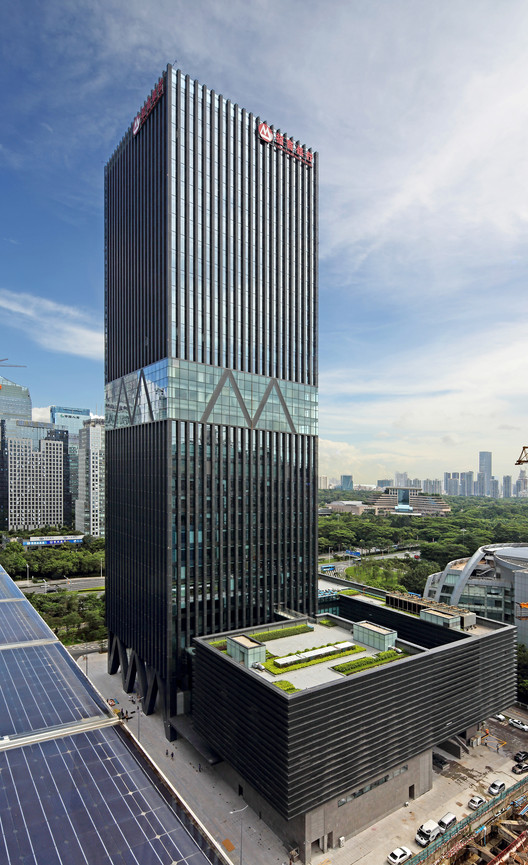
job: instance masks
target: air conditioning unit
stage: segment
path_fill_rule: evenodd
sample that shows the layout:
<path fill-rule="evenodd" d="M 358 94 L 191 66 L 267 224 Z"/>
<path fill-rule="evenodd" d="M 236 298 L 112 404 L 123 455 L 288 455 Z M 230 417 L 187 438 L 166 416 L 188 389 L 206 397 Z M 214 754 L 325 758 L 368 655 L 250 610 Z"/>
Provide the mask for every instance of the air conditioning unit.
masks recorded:
<path fill-rule="evenodd" d="M 339 846 L 341 848 L 343 848 L 345 844 L 345 836 L 340 836 L 338 840 Z"/>

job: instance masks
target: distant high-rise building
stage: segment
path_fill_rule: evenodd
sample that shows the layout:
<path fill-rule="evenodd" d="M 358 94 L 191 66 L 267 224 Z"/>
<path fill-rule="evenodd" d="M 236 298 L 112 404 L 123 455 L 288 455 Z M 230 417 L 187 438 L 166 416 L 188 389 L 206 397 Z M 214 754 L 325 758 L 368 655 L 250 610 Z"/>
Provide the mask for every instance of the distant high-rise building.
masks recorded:
<path fill-rule="evenodd" d="M 79 435 L 79 493 L 75 505 L 75 526 L 76 530 L 95 537 L 104 536 L 105 532 L 105 473 L 104 418 L 94 418 L 85 421 Z"/>
<path fill-rule="evenodd" d="M 0 527 L 9 530 L 32 530 L 48 526 L 71 525 L 72 511 L 69 487 L 68 431 L 57 428 L 52 424 L 23 420 L 6 419 L 0 421 Z"/>
<path fill-rule="evenodd" d="M 476 496 L 485 496 L 487 493 L 486 475 L 482 472 L 479 471 L 475 485 L 476 487 Z"/>
<path fill-rule="evenodd" d="M 341 483 L 340 485 L 342 490 L 350 491 L 353 490 L 353 475 L 341 475 Z"/>
<path fill-rule="evenodd" d="M 395 486 L 404 488 L 409 487 L 409 480 L 407 472 L 395 472 Z"/>
<path fill-rule="evenodd" d="M 499 480 L 493 476 L 490 478 L 489 489 L 489 495 L 493 498 L 500 498 L 500 493 Z"/>
<path fill-rule="evenodd" d="M 520 497 L 518 496 L 524 497 L 528 489 L 528 480 L 526 470 L 521 469 L 519 473 L 519 477 L 515 483 L 515 497 Z"/>
<path fill-rule="evenodd" d="M 25 420 L 32 420 L 32 404 L 28 388 L 13 382 L 0 375 L 0 420 L 16 419 Z"/>
<path fill-rule="evenodd" d="M 214 91 L 169 66 L 107 163 L 105 171 L 106 473 L 106 597 L 110 673 L 120 669 L 130 689 L 137 670 L 147 713 L 152 712 L 158 694 L 168 736 L 174 735 L 171 719 L 182 709 L 191 669 L 189 650 L 195 636 L 274 622 L 281 608 L 313 616 L 317 607 L 317 156 L 311 150 Z"/>
<path fill-rule="evenodd" d="M 318 488 L 321 490 L 327 490 L 329 485 L 328 482 L 328 476 L 319 476 L 318 483 Z"/>
<path fill-rule="evenodd" d="M 422 485 L 423 492 L 428 494 L 441 495 L 442 491 L 442 483 L 440 479 L 424 479 Z"/>
<path fill-rule="evenodd" d="M 77 408 L 51 405 L 50 408 L 50 421 L 58 427 L 67 429 L 69 434 L 68 452 L 69 466 L 69 479 L 71 500 L 75 510 L 75 502 L 78 496 L 78 464 L 79 432 L 83 425 L 84 421 L 90 418 L 90 410 L 86 408 Z"/>
<path fill-rule="evenodd" d="M 460 473 L 460 496 L 473 496 L 474 492 L 474 471 L 468 471 Z"/>
<path fill-rule="evenodd" d="M 66 428 L 71 435 L 79 433 L 83 426 L 84 421 L 90 418 L 90 410 L 86 408 L 75 408 L 51 405 L 50 408 L 50 422 L 58 426 Z"/>
<path fill-rule="evenodd" d="M 381 479 L 377 480 L 376 485 L 378 488 L 382 488 L 391 487 L 395 486 L 394 479 Z"/>
<path fill-rule="evenodd" d="M 502 492 L 503 498 L 508 498 L 512 497 L 512 476 L 503 476 L 503 487 Z"/>
<path fill-rule="evenodd" d="M 449 472 L 444 472 L 444 476 L 443 487 L 444 493 L 447 494 L 448 490 L 448 483 L 451 478 L 451 473 Z"/>
<path fill-rule="evenodd" d="M 490 495 L 490 482 L 492 475 L 492 452 L 479 452 L 479 474 L 484 474 L 484 486 L 485 490 L 484 495 Z"/>
<path fill-rule="evenodd" d="M 448 479 L 447 484 L 447 494 L 453 496 L 458 496 L 460 493 L 460 489 L 459 478 L 455 475 L 459 473 L 453 473 L 453 475 Z"/>

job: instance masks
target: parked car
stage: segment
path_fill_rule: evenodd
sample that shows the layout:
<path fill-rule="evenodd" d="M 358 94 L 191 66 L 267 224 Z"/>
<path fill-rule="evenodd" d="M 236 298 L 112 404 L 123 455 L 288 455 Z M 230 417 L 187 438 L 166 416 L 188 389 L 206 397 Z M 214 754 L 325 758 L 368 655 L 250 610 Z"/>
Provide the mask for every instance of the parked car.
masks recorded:
<path fill-rule="evenodd" d="M 468 803 L 468 807 L 473 810 L 479 809 L 478 808 L 487 801 L 483 797 L 478 795 L 473 795 L 470 799 Z"/>
<path fill-rule="evenodd" d="M 528 753 L 527 751 L 523 751 L 521 750 L 514 755 L 514 760 L 518 763 L 523 763 L 528 760 Z"/>
<path fill-rule="evenodd" d="M 497 795 L 505 790 L 505 783 L 499 780 L 494 780 L 490 785 L 488 789 L 489 795 L 493 796 Z"/>
<path fill-rule="evenodd" d="M 264 671 L 265 669 L 265 668 L 262 664 L 258 662 L 254 662 L 252 665 L 253 668 L 258 670 L 260 671 Z"/>
<path fill-rule="evenodd" d="M 526 772 L 528 772 L 528 764 L 524 763 L 516 763 L 512 768 L 512 772 L 515 774 L 522 774 Z"/>
<path fill-rule="evenodd" d="M 407 861 L 407 860 L 413 856 L 412 851 L 408 848 L 403 846 L 397 848 L 390 853 L 387 857 L 387 861 L 393 865 L 401 865 Z"/>
<path fill-rule="evenodd" d="M 492 716 L 493 718 L 494 719 L 498 721 L 503 722 L 507 719 L 506 718 L 502 713 L 498 713 Z"/>
<path fill-rule="evenodd" d="M 522 721 L 518 719 L 512 718 L 510 718 L 508 722 L 510 726 L 514 727 L 523 731 L 528 732 L 528 724 L 527 724 Z"/>

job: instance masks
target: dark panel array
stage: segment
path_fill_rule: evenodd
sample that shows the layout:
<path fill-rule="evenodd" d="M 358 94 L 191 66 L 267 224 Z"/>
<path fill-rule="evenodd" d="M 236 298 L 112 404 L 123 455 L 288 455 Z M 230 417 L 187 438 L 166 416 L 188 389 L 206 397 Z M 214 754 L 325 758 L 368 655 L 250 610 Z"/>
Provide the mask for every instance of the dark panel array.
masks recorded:
<path fill-rule="evenodd" d="M 86 680 L 82 680 L 77 666 L 58 642 L 48 645 L 29 646 L 0 650 L 0 714 L 2 735 L 21 734 L 69 723 L 92 717 L 109 715 L 109 709 Z"/>
<path fill-rule="evenodd" d="M 135 137 L 129 130 L 105 168 L 105 260 L 106 304 L 106 382 L 111 381 L 167 356 L 168 305 L 167 256 L 167 130 L 168 97 L 165 92 Z"/>
<path fill-rule="evenodd" d="M 114 729 L 99 730 L 0 752 L 0 860 L 7 865 L 24 862 L 28 865 L 62 865 L 66 863 L 91 863 L 99 865 L 128 865 L 132 862 L 153 863 L 160 865 L 209 865 L 216 860 L 205 855 L 162 794 L 146 774 L 137 759 Z"/>
<path fill-rule="evenodd" d="M 480 638 L 473 637 L 364 673 L 287 697 L 210 648 L 197 644 L 195 664 L 193 712 L 196 726 L 221 755 L 228 760 L 288 819 L 355 788 L 473 724 L 515 699 L 515 629 L 507 627 Z"/>
<path fill-rule="evenodd" d="M 19 599 L 23 599 L 25 596 L 7 573 L 4 568 L 0 565 L 0 600 L 15 598 Z"/>
<path fill-rule="evenodd" d="M 29 601 L 24 598 L 23 600 L 14 600 L 0 604 L 0 645 L 5 645 L 42 639 L 56 640 L 56 637 L 40 616 L 32 606 Z"/>
<path fill-rule="evenodd" d="M 168 465 L 170 422 L 164 422 L 114 430 L 106 437 L 107 497 L 106 541 L 107 591 L 107 622 L 109 630 L 120 637 L 127 646 L 133 647 L 144 661 L 157 669 L 164 679 L 166 675 L 170 642 L 168 636 L 168 619 L 170 615 L 170 543 L 168 515 L 170 475 Z"/>

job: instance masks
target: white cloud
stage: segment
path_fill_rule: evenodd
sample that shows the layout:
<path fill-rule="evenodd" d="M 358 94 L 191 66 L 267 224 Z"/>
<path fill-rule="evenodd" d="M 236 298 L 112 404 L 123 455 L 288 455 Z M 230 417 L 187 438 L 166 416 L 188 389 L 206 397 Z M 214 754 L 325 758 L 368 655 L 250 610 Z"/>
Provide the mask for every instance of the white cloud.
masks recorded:
<path fill-rule="evenodd" d="M 40 407 L 35 407 L 35 405 L 32 409 L 32 419 L 33 421 L 49 423 L 50 421 L 50 406 Z"/>
<path fill-rule="evenodd" d="M 104 344 L 102 327 L 98 327 L 92 315 L 82 310 L 29 294 L 15 293 L 5 289 L 0 289 L 0 306 L 3 324 L 23 331 L 26 336 L 46 350 L 74 355 L 100 361 L 103 357 Z"/>

